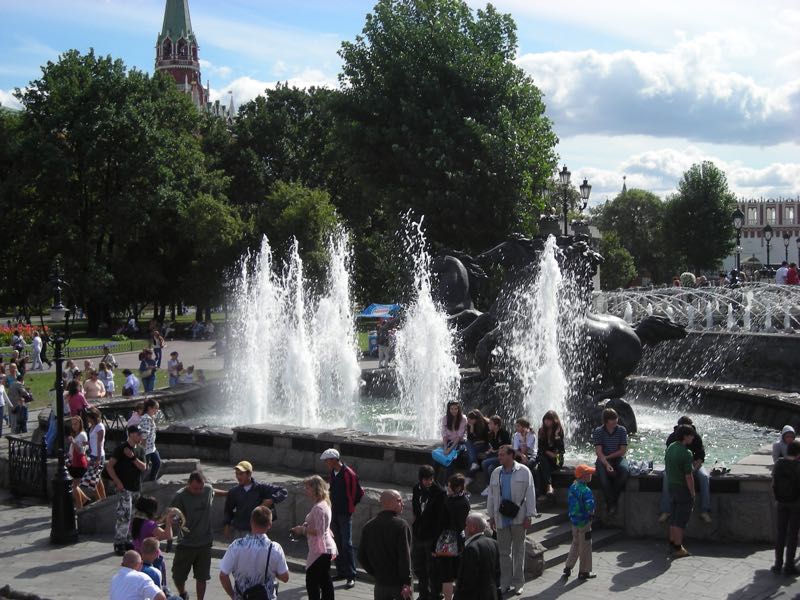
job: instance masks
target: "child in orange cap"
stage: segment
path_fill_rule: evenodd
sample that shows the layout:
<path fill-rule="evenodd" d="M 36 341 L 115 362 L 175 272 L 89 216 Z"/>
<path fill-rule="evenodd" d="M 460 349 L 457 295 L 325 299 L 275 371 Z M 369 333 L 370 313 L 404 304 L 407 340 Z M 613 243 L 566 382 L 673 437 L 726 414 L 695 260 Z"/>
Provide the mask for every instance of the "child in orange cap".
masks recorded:
<path fill-rule="evenodd" d="M 574 566 L 580 558 L 578 579 L 591 579 L 597 576 L 592 572 L 591 521 L 595 508 L 594 496 L 588 486 L 592 476 L 595 472 L 595 468 L 581 463 L 575 470 L 575 480 L 568 490 L 568 514 L 572 527 L 572 543 L 563 573 L 565 577 L 569 577 Z"/>

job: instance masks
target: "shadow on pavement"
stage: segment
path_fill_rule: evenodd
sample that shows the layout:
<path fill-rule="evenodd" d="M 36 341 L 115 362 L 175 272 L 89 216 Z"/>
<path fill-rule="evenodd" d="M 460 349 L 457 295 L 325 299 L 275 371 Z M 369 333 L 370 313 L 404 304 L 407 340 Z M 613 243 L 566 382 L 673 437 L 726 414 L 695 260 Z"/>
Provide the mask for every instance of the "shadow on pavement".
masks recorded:
<path fill-rule="evenodd" d="M 63 561 L 47 565 L 33 567 L 19 573 L 16 577 L 18 579 L 32 579 L 40 575 L 69 570 L 98 562 L 114 554 L 110 551 L 91 556 L 87 556 L 71 561 Z"/>
<path fill-rule="evenodd" d="M 547 588 L 541 590 L 535 593 L 535 598 L 545 600 L 559 598 L 570 594 L 587 582 L 576 578 L 568 579 L 561 577 Z"/>
<path fill-rule="evenodd" d="M 665 573 L 672 565 L 666 555 L 644 560 L 640 549 L 620 553 L 617 558 L 617 563 L 623 570 L 612 576 L 609 591 L 614 592 L 626 591 L 652 581 Z"/>
<path fill-rule="evenodd" d="M 753 580 L 744 587 L 732 592 L 727 596 L 728 600 L 744 600 L 788 597 L 797 598 L 793 593 L 787 596 L 778 593 L 781 588 L 794 584 L 799 580 L 795 577 L 774 574 L 768 569 L 760 569 L 753 572 Z"/>

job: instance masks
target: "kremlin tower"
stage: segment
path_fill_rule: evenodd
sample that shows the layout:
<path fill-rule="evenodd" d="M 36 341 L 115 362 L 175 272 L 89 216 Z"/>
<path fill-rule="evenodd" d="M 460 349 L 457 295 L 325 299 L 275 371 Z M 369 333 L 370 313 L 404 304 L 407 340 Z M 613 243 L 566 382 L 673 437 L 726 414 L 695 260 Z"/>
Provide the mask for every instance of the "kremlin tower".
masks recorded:
<path fill-rule="evenodd" d="M 166 4 L 162 29 L 157 39 L 155 70 L 168 72 L 176 82 L 178 89 L 190 96 L 194 104 L 201 110 L 205 110 L 209 99 L 209 88 L 204 89 L 202 85 L 197 42 L 191 23 L 188 0 L 166 0 Z"/>

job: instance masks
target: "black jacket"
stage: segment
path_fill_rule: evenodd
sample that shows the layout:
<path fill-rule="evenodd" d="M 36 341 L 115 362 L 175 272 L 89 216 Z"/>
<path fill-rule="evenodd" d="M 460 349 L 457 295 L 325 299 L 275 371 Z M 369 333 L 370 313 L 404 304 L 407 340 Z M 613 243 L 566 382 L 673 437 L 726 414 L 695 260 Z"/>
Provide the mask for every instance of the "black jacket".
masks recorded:
<path fill-rule="evenodd" d="M 457 579 L 454 600 L 496 600 L 500 579 L 499 549 L 496 541 L 484 535 L 474 539 L 467 544 L 461 556 L 459 571 Z"/>
<path fill-rule="evenodd" d="M 459 551 L 463 549 L 463 532 L 465 527 L 467 517 L 470 511 L 470 504 L 467 496 L 463 494 L 456 496 L 447 496 L 444 501 L 442 510 L 440 514 L 439 526 L 436 538 L 445 530 L 452 530 L 462 535 L 459 539 Z"/>
<path fill-rule="evenodd" d="M 435 540 L 438 535 L 439 520 L 446 494 L 444 490 L 435 481 L 430 488 L 424 489 L 420 484 L 414 485 L 412 496 L 412 508 L 414 517 L 412 531 L 415 541 L 428 541 Z"/>
<path fill-rule="evenodd" d="M 358 550 L 358 559 L 360 563 L 369 574 L 373 576 L 378 584 L 396 586 L 410 585 L 412 580 L 411 569 L 411 530 L 406 521 L 392 511 L 385 510 L 380 512 L 377 516 L 366 523 L 362 530 L 361 539 Z"/>
<path fill-rule="evenodd" d="M 692 452 L 694 460 L 705 461 L 705 452 L 703 442 L 701 437 L 695 428 L 695 435 L 692 444 L 688 447 Z M 672 442 L 677 441 L 677 435 L 674 430 L 666 440 L 666 446 L 668 447 Z"/>

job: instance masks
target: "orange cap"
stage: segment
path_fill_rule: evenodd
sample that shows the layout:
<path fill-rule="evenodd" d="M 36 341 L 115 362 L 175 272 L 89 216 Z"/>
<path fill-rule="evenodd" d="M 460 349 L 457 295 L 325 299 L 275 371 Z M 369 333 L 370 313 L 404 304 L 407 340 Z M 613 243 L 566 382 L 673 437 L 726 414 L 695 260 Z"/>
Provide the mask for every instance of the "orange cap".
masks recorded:
<path fill-rule="evenodd" d="M 596 471 L 595 467 L 590 466 L 585 464 L 579 464 L 575 469 L 575 477 L 579 479 L 584 477 L 586 475 L 593 475 Z"/>

